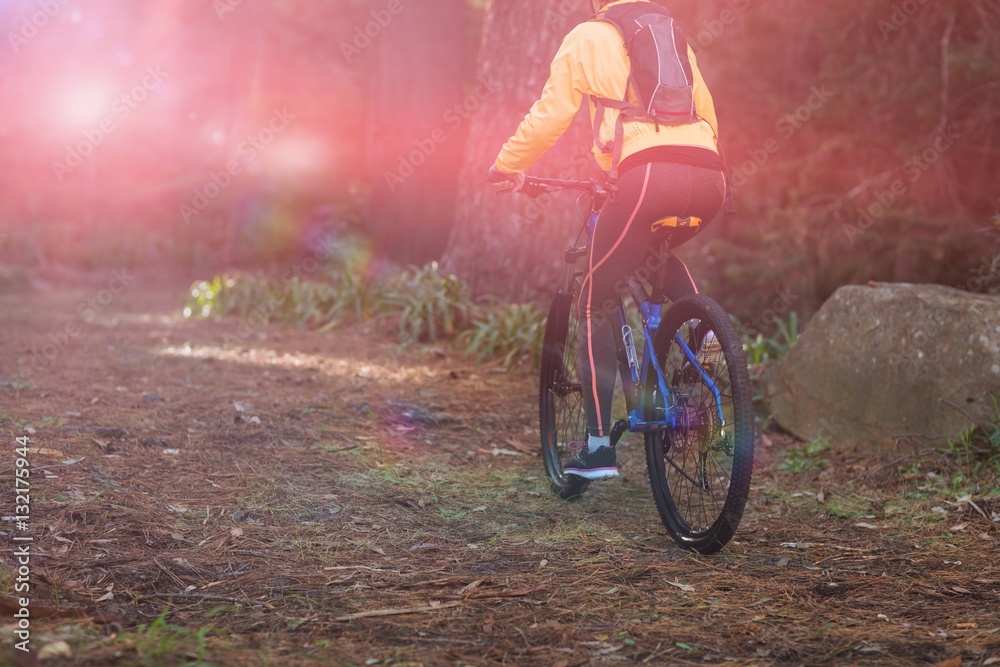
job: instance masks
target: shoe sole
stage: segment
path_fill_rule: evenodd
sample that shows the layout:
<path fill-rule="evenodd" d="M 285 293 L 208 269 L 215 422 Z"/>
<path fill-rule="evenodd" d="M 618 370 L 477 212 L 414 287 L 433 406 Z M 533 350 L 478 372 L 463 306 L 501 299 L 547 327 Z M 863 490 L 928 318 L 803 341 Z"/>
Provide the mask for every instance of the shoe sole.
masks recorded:
<path fill-rule="evenodd" d="M 616 477 L 619 476 L 617 468 L 578 469 L 572 468 L 564 469 L 564 474 L 577 476 L 589 480 L 596 480 Z"/>

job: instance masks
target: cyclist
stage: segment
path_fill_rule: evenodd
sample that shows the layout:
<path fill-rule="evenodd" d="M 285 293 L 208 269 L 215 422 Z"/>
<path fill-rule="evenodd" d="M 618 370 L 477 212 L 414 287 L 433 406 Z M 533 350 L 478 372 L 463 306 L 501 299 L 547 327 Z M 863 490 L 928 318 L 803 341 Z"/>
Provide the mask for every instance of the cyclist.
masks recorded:
<path fill-rule="evenodd" d="M 655 262 L 651 224 L 667 216 L 701 218 L 701 227 L 676 231 L 670 242 L 674 248 L 690 239 L 721 211 L 726 192 L 725 167 L 717 146 L 717 121 L 712 98 L 699 71 L 694 53 L 687 49 L 694 81 L 694 101 L 699 121 L 682 125 L 660 125 L 639 121 L 625 121 L 616 197 L 606 202 L 596 223 L 579 300 L 579 364 L 589 440 L 570 444 L 580 449 L 564 468 L 564 473 L 593 480 L 618 476 L 615 451 L 610 441 L 612 399 L 617 373 L 615 332 L 610 324 L 622 279 L 645 261 Z M 567 130 L 587 96 L 617 100 L 624 99 L 631 66 L 620 31 L 608 22 L 590 21 L 578 25 L 565 38 L 552 63 L 549 78 L 540 97 L 499 154 L 490 172 L 494 182 L 503 174 L 516 192 L 526 183 L 524 174 Z M 698 290 L 682 261 L 672 257 L 666 268 L 671 300 Z M 599 138 L 605 141 L 615 136 L 616 112 L 609 109 L 603 118 Z M 590 0 L 595 13 L 613 6 L 645 0 Z M 611 157 L 595 145 L 594 155 L 605 172 L 611 170 Z M 591 100 L 588 107 L 593 120 L 596 108 Z"/>

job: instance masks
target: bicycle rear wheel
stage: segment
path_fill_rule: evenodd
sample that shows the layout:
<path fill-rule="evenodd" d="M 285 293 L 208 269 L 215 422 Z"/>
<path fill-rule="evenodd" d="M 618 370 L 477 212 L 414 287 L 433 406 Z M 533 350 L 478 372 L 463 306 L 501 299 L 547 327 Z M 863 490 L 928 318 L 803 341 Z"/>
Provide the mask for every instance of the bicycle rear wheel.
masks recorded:
<path fill-rule="evenodd" d="M 678 299 L 667 312 L 654 341 L 655 353 L 670 390 L 677 427 L 670 430 L 646 433 L 645 439 L 647 462 L 652 490 L 663 524 L 674 540 L 682 547 L 705 554 L 716 553 L 731 539 L 741 520 L 748 495 L 753 464 L 754 436 L 751 385 L 741 342 L 734 326 L 720 305 L 704 295 L 691 295 Z M 647 406 L 664 406 L 658 388 L 652 386 Z M 663 419 L 662 413 L 646 415 L 651 419 Z"/>
<path fill-rule="evenodd" d="M 580 278 L 574 281 L 572 294 L 560 291 L 551 304 L 545 328 L 540 375 L 539 405 L 541 444 L 545 467 L 555 493 L 567 500 L 578 498 L 588 487 L 589 481 L 574 475 L 566 477 L 562 466 L 573 456 L 568 444 L 587 440 L 587 430 L 580 379 L 577 367 L 578 323 L 576 299 L 580 286 Z"/>

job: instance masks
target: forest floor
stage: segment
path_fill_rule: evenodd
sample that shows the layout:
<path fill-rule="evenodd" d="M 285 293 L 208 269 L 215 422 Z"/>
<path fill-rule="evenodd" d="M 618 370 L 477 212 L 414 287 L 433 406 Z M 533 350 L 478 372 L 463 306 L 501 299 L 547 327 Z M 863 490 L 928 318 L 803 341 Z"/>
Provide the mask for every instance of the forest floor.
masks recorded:
<path fill-rule="evenodd" d="M 400 348 L 389 336 L 357 326 L 321 333 L 274 325 L 253 329 L 236 320 L 196 321 L 182 318 L 179 299 L 191 281 L 139 274 L 116 294 L 110 273 L 74 277 L 70 286 L 38 281 L 0 295 L 0 426 L 6 451 L 0 458 L 0 515 L 14 514 L 15 437 L 29 437 L 31 515 L 25 532 L 5 517 L 0 590 L 0 663 L 71 665 L 434 665 L 776 664 L 979 665 L 1000 663 L 1000 496 L 965 495 L 904 454 L 823 453 L 822 460 L 792 456 L 802 444 L 769 430 L 759 438 L 751 500 L 735 540 L 720 554 L 705 558 L 677 549 L 661 525 L 646 483 L 641 439 L 627 435 L 620 453 L 621 479 L 592 485 L 581 502 L 565 503 L 551 496 L 537 450 L 536 383 L 530 372 L 475 362 L 443 344 Z M 14 536 L 30 536 L 30 654 L 17 649 Z"/>

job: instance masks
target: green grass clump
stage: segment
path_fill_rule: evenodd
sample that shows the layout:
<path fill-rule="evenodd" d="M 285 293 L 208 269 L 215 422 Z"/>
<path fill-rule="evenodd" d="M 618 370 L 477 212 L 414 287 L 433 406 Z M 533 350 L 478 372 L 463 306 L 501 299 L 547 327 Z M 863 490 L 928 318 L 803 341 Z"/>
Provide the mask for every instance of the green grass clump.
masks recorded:
<path fill-rule="evenodd" d="M 829 465 L 829 460 L 817 457 L 831 448 L 830 444 L 819 441 L 814 441 L 800 448 L 790 448 L 779 453 L 782 459 L 778 466 L 779 470 L 795 473 L 809 472 L 819 470 Z"/>
<path fill-rule="evenodd" d="M 504 366 L 509 369 L 521 362 L 530 360 L 533 368 L 537 367 L 540 363 L 546 318 L 546 312 L 531 304 L 509 304 L 485 310 L 472 322 L 471 327 L 459 337 L 458 343 L 469 354 L 475 355 L 481 361 L 487 358 L 503 357 Z"/>
<path fill-rule="evenodd" d="M 797 313 L 792 311 L 786 320 L 779 319 L 775 321 L 775 330 L 769 337 L 760 332 L 754 334 L 748 333 L 737 320 L 737 326 L 742 332 L 742 341 L 748 364 L 752 366 L 771 363 L 778 361 L 785 357 L 799 337 L 799 321 Z"/>
<path fill-rule="evenodd" d="M 271 302 L 276 291 L 267 278 L 248 276 L 239 274 L 217 276 L 210 280 L 195 282 L 186 296 L 183 306 L 184 317 L 208 318 L 213 317 L 217 318 L 230 315 L 245 316 Z"/>
<path fill-rule="evenodd" d="M 265 324 L 272 320 L 325 331 L 346 322 L 389 321 L 398 327 L 398 339 L 402 343 L 453 341 L 457 348 L 482 360 L 498 358 L 509 369 L 525 362 L 536 368 L 540 361 L 546 313 L 533 304 L 499 304 L 484 306 L 471 298 L 467 285 L 454 275 L 443 273 L 436 262 L 422 267 L 410 267 L 384 277 L 373 277 L 348 266 L 334 267 L 312 280 L 295 275 L 279 281 L 263 276 L 228 274 L 194 283 L 183 301 L 183 315 L 190 318 L 217 318 L 228 316 L 252 318 L 255 323 Z"/>
<path fill-rule="evenodd" d="M 398 317 L 400 342 L 409 343 L 452 338 L 463 330 L 472 320 L 476 309 L 466 285 L 453 274 L 443 274 L 435 261 L 422 268 L 412 267 L 405 270 L 389 281 L 385 303 L 384 316 Z"/>
<path fill-rule="evenodd" d="M 975 491 L 983 487 L 996 488 L 996 483 L 1000 476 L 1000 396 L 992 394 L 993 414 L 988 421 L 974 424 L 960 433 L 956 438 L 948 441 L 941 451 L 956 470 L 951 476 L 951 484 L 954 489 L 970 487 Z"/>
<path fill-rule="evenodd" d="M 195 631 L 168 623 L 166 619 L 169 610 L 165 609 L 152 623 L 139 625 L 135 632 L 122 637 L 124 641 L 133 645 L 138 657 L 147 665 L 180 664 L 179 656 L 188 656 L 182 664 L 206 665 L 207 652 L 206 641 L 207 635 L 214 630 L 208 627 L 203 627 Z"/>

